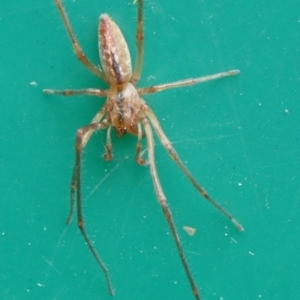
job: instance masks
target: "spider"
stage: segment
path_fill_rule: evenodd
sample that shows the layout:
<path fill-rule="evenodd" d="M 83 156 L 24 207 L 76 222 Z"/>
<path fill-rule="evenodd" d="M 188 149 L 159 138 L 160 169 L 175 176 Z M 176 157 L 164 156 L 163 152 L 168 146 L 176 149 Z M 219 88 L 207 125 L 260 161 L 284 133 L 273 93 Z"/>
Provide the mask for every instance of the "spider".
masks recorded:
<path fill-rule="evenodd" d="M 54 0 L 57 6 L 71 41 L 76 56 L 83 65 L 107 84 L 110 88 L 106 90 L 91 88 L 75 90 L 60 90 L 44 89 L 43 92 L 47 94 L 57 94 L 66 96 L 77 95 L 87 95 L 101 97 L 106 97 L 106 102 L 92 120 L 90 124 L 77 130 L 75 146 L 76 158 L 71 183 L 70 211 L 67 220 L 67 225 L 71 221 L 75 206 L 76 199 L 78 227 L 91 253 L 104 273 L 110 294 L 114 295 L 114 291 L 108 271 L 100 256 L 96 251 L 85 230 L 82 208 L 81 181 L 81 167 L 82 151 L 95 131 L 107 129 L 104 159 L 108 161 L 112 159 L 111 129 L 114 128 L 118 137 L 122 137 L 126 132 L 137 136 L 135 160 L 140 165 L 149 165 L 155 191 L 165 218 L 169 226 L 195 299 L 200 300 L 200 294 L 187 262 L 168 204 L 159 179 L 155 163 L 154 150 L 153 129 L 170 156 L 202 196 L 230 220 L 236 226 L 238 230 L 243 231 L 242 225 L 228 212 L 214 200 L 210 196 L 191 174 L 182 162 L 169 140 L 164 133 L 156 116 L 141 96 L 162 91 L 171 88 L 183 87 L 239 74 L 239 70 L 233 70 L 203 77 L 187 79 L 174 82 L 141 88 L 136 87 L 142 70 L 144 39 L 143 0 L 137 0 L 137 24 L 136 35 L 137 55 L 134 69 L 132 70 L 130 54 L 127 44 L 119 28 L 107 14 L 100 15 L 98 31 L 99 47 L 102 69 L 90 62 L 83 52 L 72 28 L 61 0 Z M 146 161 L 142 156 L 142 140 L 144 136 L 147 141 L 148 158 Z"/>

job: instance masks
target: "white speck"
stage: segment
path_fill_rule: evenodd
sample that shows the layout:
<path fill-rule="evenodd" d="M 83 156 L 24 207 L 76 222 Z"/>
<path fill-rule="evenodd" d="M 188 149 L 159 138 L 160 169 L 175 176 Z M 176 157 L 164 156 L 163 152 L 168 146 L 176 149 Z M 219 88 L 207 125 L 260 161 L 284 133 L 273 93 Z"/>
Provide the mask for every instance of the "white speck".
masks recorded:
<path fill-rule="evenodd" d="M 197 229 L 188 226 L 184 226 L 183 228 L 187 233 L 189 236 L 193 236 L 195 234 L 196 230 Z"/>
<path fill-rule="evenodd" d="M 285 113 L 288 114 L 289 114 L 289 110 L 287 109 L 285 109 Z"/>
<path fill-rule="evenodd" d="M 42 229 L 45 231 L 47 231 L 47 228 L 45 227 Z"/>
<path fill-rule="evenodd" d="M 33 81 L 29 83 L 31 84 L 29 85 L 33 86 L 37 86 L 37 82 Z"/>
<path fill-rule="evenodd" d="M 242 183 L 238 183 L 238 186 L 242 186 Z"/>
<path fill-rule="evenodd" d="M 253 256 L 255 255 L 253 252 L 249 251 L 248 253 Z"/>
<path fill-rule="evenodd" d="M 42 287 L 44 287 L 44 285 L 40 283 L 37 283 L 37 286 Z"/>

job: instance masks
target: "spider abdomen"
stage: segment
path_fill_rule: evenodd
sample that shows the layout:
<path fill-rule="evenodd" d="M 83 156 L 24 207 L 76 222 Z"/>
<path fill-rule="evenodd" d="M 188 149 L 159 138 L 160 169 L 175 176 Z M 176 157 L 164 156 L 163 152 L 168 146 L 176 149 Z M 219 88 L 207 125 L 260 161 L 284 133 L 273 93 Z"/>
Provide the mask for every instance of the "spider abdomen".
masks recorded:
<path fill-rule="evenodd" d="M 99 50 L 103 69 L 109 84 L 112 85 L 118 84 L 119 85 L 129 81 L 132 75 L 131 59 L 129 51 L 128 46 L 122 33 L 118 26 L 115 23 L 107 14 L 101 14 L 98 31 L 99 41 Z"/>

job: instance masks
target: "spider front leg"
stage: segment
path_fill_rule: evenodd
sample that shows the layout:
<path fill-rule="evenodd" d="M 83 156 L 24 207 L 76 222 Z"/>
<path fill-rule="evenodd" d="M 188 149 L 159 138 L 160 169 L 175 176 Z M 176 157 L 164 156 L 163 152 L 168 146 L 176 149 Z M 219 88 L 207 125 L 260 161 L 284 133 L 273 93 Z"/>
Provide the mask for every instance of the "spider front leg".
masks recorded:
<path fill-rule="evenodd" d="M 144 126 L 147 140 L 148 148 L 148 158 L 150 169 L 151 174 L 158 201 L 163 211 L 164 216 L 167 221 L 170 228 L 178 250 L 180 257 L 191 287 L 193 293 L 195 297 L 195 299 L 200 300 L 199 292 L 190 270 L 177 232 L 176 228 L 173 221 L 172 215 L 167 203 L 167 200 L 162 189 L 158 175 L 155 163 L 154 152 L 154 147 L 153 136 L 151 126 L 148 119 L 144 118 L 142 122 Z"/>
<path fill-rule="evenodd" d="M 136 38 L 137 52 L 135 66 L 133 73 L 131 77 L 130 82 L 134 84 L 135 85 L 139 79 L 140 78 L 143 60 L 143 55 L 144 49 L 143 51 L 144 41 L 144 31 L 143 10 L 143 0 L 135 0 L 134 4 L 135 3 L 138 2 L 138 10 L 137 21 Z"/>
<path fill-rule="evenodd" d="M 76 151 L 76 158 L 75 165 L 72 178 L 71 189 L 71 202 L 70 213 L 66 222 L 70 222 L 74 208 L 74 198 L 76 193 L 76 195 L 78 226 L 83 237 L 90 250 L 98 264 L 100 266 L 104 273 L 109 291 L 112 296 L 114 293 L 109 274 L 107 269 L 99 255 L 96 251 L 91 242 L 85 230 L 82 210 L 81 187 L 81 164 L 82 150 L 87 143 L 91 135 L 94 131 L 103 129 L 107 127 L 108 123 L 106 119 L 101 122 L 97 123 L 93 123 L 80 129 L 77 131 L 75 147 Z"/>
<path fill-rule="evenodd" d="M 99 77 L 104 81 L 107 82 L 106 77 L 104 73 L 101 69 L 90 62 L 83 52 L 77 39 L 72 28 L 69 20 L 61 0 L 55 0 L 55 2 L 58 8 L 66 28 L 72 43 L 73 48 L 76 55 L 80 62 L 86 67 L 94 74 Z"/>
<path fill-rule="evenodd" d="M 168 139 L 164 133 L 155 115 L 148 106 L 145 112 L 146 116 L 148 117 L 158 136 L 161 142 L 172 158 L 176 163 L 191 182 L 201 195 L 217 209 L 231 221 L 239 231 L 245 231 L 242 225 L 228 212 L 211 197 L 204 189 L 195 179 L 187 169 L 180 159 L 178 155 Z"/>
<path fill-rule="evenodd" d="M 107 96 L 107 90 L 103 90 L 97 89 L 89 88 L 87 89 L 71 90 L 65 89 L 67 90 L 61 90 L 45 89 L 42 91 L 46 94 L 56 94 L 65 96 L 84 95 L 94 96 L 103 97 Z"/>

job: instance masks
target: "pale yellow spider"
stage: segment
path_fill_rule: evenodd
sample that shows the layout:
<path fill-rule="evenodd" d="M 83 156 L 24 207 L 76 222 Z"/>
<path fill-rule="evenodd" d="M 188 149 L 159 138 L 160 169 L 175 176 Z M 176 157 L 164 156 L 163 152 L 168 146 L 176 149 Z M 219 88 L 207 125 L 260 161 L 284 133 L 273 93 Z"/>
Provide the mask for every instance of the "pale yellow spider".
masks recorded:
<path fill-rule="evenodd" d="M 67 96 L 76 95 L 89 95 L 107 98 L 106 102 L 88 126 L 78 129 L 76 137 L 76 159 L 71 184 L 71 191 L 70 212 L 66 223 L 70 223 L 73 214 L 76 197 L 78 225 L 84 239 L 97 262 L 104 272 L 109 290 L 113 296 L 114 292 L 108 271 L 99 255 L 94 248 L 84 228 L 81 193 L 81 162 L 82 150 L 86 145 L 94 131 L 107 129 L 106 150 L 104 157 L 107 161 L 112 159 L 112 148 L 110 135 L 112 126 L 116 131 L 117 135 L 121 137 L 127 132 L 137 136 L 136 155 L 136 162 L 140 165 L 149 165 L 152 178 L 157 197 L 172 233 L 184 268 L 192 289 L 195 299 L 200 299 L 199 291 L 194 280 L 186 260 L 177 231 L 174 224 L 170 210 L 157 173 L 154 156 L 154 146 L 152 126 L 162 144 L 176 163 L 203 197 L 229 219 L 242 232 L 243 226 L 229 213 L 210 197 L 197 181 L 193 177 L 181 161 L 170 142 L 164 133 L 155 115 L 146 103 L 140 96 L 173 88 L 182 87 L 238 74 L 240 70 L 233 70 L 203 77 L 181 80 L 176 82 L 141 88 L 136 87 L 142 69 L 144 29 L 143 16 L 143 0 L 138 0 L 137 29 L 136 33 L 137 45 L 137 56 L 134 70 L 132 71 L 130 54 L 127 44 L 119 28 L 106 13 L 101 15 L 98 29 L 99 51 L 103 70 L 89 61 L 82 50 L 73 31 L 61 0 L 54 0 L 57 6 L 72 42 L 73 49 L 80 62 L 110 86 L 108 90 L 93 89 L 93 88 L 78 90 L 56 90 L 44 89 L 45 94 L 58 94 Z M 141 140 L 145 136 L 147 140 L 148 161 L 144 160 L 141 153 Z"/>

